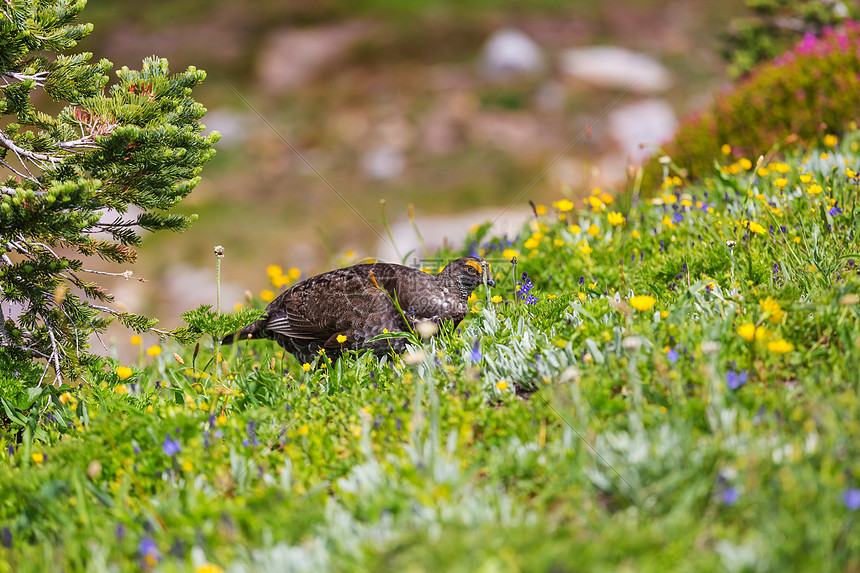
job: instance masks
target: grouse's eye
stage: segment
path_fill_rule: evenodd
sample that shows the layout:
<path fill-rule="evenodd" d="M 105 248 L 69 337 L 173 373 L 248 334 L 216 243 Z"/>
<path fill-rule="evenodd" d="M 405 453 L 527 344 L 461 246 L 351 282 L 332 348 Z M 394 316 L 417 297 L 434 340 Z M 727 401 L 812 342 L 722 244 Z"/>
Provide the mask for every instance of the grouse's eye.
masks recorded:
<path fill-rule="evenodd" d="M 473 276 L 477 275 L 482 274 L 483 268 L 479 262 L 473 260 L 465 261 L 466 268 L 468 273 Z"/>

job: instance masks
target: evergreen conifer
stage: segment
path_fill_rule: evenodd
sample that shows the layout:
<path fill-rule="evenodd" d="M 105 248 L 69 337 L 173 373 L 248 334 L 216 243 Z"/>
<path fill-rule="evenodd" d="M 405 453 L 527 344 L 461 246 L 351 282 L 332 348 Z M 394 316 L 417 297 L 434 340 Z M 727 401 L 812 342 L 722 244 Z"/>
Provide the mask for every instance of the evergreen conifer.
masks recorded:
<path fill-rule="evenodd" d="M 92 31 L 92 25 L 77 22 L 85 0 L 6 0 L 0 8 L 0 235 L 0 369 L 6 376 L 35 377 L 34 383 L 73 377 L 98 364 L 98 359 L 88 352 L 90 334 L 102 332 L 113 318 L 137 332 L 153 329 L 157 321 L 111 308 L 112 297 L 94 278 L 111 273 L 131 278 L 131 271 L 112 273 L 95 269 L 97 259 L 127 265 L 134 262 L 142 231 L 184 231 L 196 217 L 169 213 L 198 184 L 201 165 L 213 155 L 218 134 L 202 135 L 204 107 L 193 99 L 191 90 L 205 78 L 205 72 L 190 67 L 183 73 L 169 74 L 167 61 L 154 57 L 144 60 L 140 72 L 121 67 L 111 82 L 112 63 L 104 59 L 91 64 L 92 54 L 72 52 L 78 41 Z M 64 106 L 56 115 L 38 109 L 57 109 Z"/>

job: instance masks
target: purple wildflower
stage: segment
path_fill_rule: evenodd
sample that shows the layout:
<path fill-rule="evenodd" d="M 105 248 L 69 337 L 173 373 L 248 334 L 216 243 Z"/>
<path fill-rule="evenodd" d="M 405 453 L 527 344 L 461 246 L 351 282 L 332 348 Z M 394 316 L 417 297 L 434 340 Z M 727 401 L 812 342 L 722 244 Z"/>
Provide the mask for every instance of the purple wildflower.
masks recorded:
<path fill-rule="evenodd" d="M 842 495 L 844 503 L 847 509 L 851 511 L 855 511 L 860 509 L 860 489 L 856 488 L 851 488 L 845 490 Z"/>
<path fill-rule="evenodd" d="M 672 348 L 667 353 L 667 360 L 672 363 L 676 363 L 679 359 L 679 355 L 676 349 Z"/>
<path fill-rule="evenodd" d="M 730 506 L 734 505 L 738 501 L 739 495 L 737 488 L 733 486 L 730 486 L 723 491 L 721 495 L 721 499 L 724 504 Z"/>
<path fill-rule="evenodd" d="M 733 370 L 729 370 L 726 374 L 726 382 L 728 389 L 735 390 L 746 383 L 748 378 L 748 374 L 745 370 L 738 373 Z"/>
<path fill-rule="evenodd" d="M 480 341 L 476 339 L 473 345 L 470 357 L 472 361 L 476 363 L 481 361 L 483 357 L 480 351 Z"/>
<path fill-rule="evenodd" d="M 518 282 L 519 288 L 516 293 L 518 298 L 526 302 L 526 304 L 535 304 L 538 302 L 536 297 L 530 292 L 534 286 L 528 277 L 527 272 L 523 272 L 522 278 L 522 282 Z"/>
<path fill-rule="evenodd" d="M 178 440 L 179 439 L 174 439 L 171 433 L 168 433 L 165 438 L 163 445 L 163 453 L 168 456 L 172 457 L 182 451 L 181 445 Z"/>
<path fill-rule="evenodd" d="M 141 559 L 148 565 L 153 565 L 161 560 L 161 555 L 156 543 L 150 537 L 143 537 L 138 546 L 138 553 Z"/>
<path fill-rule="evenodd" d="M 248 435 L 248 439 L 243 440 L 242 444 L 245 446 L 252 445 L 256 446 L 260 444 L 260 443 L 256 436 L 255 424 L 255 420 L 250 420 L 246 430 Z"/>

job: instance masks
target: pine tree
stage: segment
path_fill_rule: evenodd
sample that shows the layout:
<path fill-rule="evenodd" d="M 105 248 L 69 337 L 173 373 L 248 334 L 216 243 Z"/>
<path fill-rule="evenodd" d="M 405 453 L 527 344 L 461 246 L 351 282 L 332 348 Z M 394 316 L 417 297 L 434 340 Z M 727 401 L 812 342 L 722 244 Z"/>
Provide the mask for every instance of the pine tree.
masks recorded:
<path fill-rule="evenodd" d="M 190 66 L 186 72 L 170 75 L 167 60 L 152 57 L 143 61 L 140 72 L 123 67 L 111 83 L 112 62 L 91 63 L 91 53 L 71 53 L 79 40 L 91 32 L 93 25 L 77 23 L 86 0 L 7 0 L 0 7 L 0 252 L 0 364 L 23 377 L 40 372 L 35 384 L 50 378 L 52 369 L 54 382 L 77 375 L 99 362 L 88 350 L 88 336 L 103 331 L 113 318 L 138 332 L 154 328 L 156 321 L 110 308 L 112 296 L 94 280 L 95 275 L 114 274 L 131 277 L 131 271 L 112 273 L 88 269 L 84 262 L 91 256 L 126 265 L 134 262 L 142 231 L 184 231 L 195 218 L 168 212 L 197 185 L 202 164 L 212 156 L 217 134 L 202 135 L 205 108 L 192 98 L 192 88 L 205 79 L 205 73 Z M 40 106 L 63 109 L 54 116 L 36 108 Z"/>

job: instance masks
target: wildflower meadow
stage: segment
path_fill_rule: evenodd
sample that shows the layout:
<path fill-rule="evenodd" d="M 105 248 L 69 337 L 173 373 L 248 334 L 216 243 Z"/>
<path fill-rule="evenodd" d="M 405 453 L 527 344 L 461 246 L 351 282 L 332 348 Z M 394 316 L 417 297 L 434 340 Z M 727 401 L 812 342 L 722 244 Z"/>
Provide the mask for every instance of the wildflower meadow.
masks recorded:
<path fill-rule="evenodd" d="M 762 157 L 737 157 L 727 141 L 712 173 L 697 182 L 683 181 L 665 161 L 662 189 L 646 196 L 635 185 L 620 194 L 594 189 L 584 200 L 564 197 L 549 205 L 535 205 L 533 218 L 516 237 L 495 236 L 479 225 L 464 248 L 491 261 L 497 288 L 475 291 L 471 315 L 455 330 L 445 327 L 432 339 L 412 334 L 408 354 L 383 360 L 355 353 L 333 362 L 323 352 L 311 363 L 300 363 L 269 340 L 218 348 L 219 337 L 260 312 L 273 295 L 306 276 L 282 260 L 265 269 L 272 287 L 225 315 L 203 308 L 183 315 L 198 342 L 183 346 L 146 335 L 131 338 L 140 358 L 130 362 L 113 361 L 85 383 L 56 389 L 16 387 L 7 376 L 0 399 L 7 417 L 0 440 L 0 571 L 527 571 L 634 570 L 648 571 L 851 571 L 860 568 L 860 403 L 860 256 L 858 252 L 860 133 L 825 137 L 825 147 Z M 436 252 L 437 261 L 464 251 Z"/>

